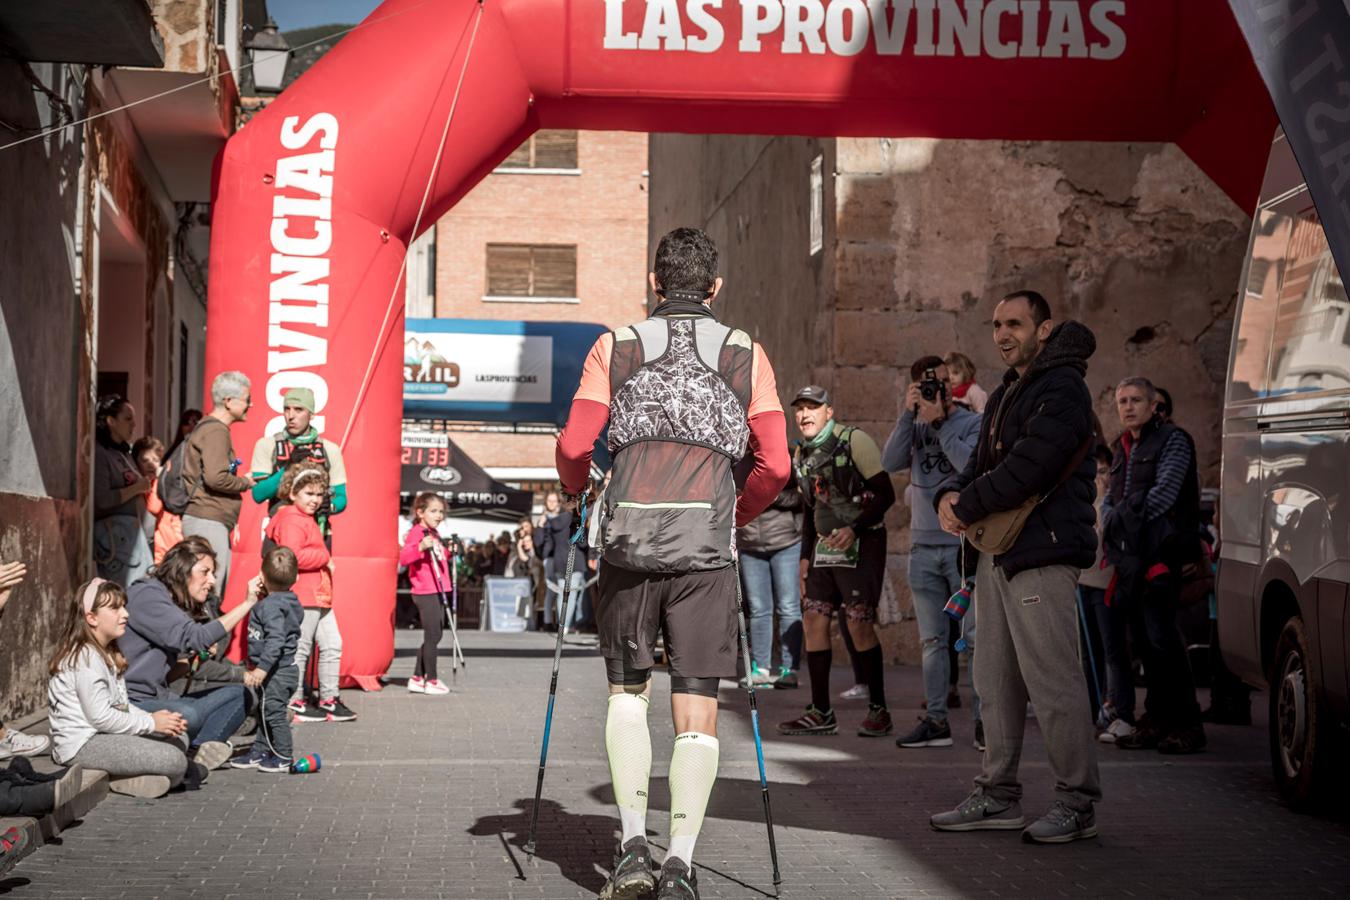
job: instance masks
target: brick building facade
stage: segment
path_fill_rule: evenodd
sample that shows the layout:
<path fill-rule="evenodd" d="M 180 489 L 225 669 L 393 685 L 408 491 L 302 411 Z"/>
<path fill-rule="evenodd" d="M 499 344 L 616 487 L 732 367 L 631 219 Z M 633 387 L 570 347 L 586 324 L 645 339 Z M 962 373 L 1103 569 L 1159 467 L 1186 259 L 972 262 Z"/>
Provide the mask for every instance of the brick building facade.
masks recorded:
<path fill-rule="evenodd" d="M 438 317 L 502 320 L 581 321 L 617 327 L 645 316 L 647 257 L 647 135 L 636 132 L 575 132 L 541 132 L 477 186 L 435 225 L 434 296 L 409 299 L 410 316 L 417 307 Z M 547 434 L 516 434 L 497 431 L 460 431 L 453 440 L 491 474 L 513 484 L 553 480 L 554 437 Z M 502 285 L 525 294 L 532 286 L 513 280 L 518 272 L 501 270 L 502 260 L 520 259 L 526 247 L 548 248 L 554 259 L 544 288 L 522 296 L 502 293 Z M 570 294 L 565 291 L 569 247 L 576 248 Z"/>

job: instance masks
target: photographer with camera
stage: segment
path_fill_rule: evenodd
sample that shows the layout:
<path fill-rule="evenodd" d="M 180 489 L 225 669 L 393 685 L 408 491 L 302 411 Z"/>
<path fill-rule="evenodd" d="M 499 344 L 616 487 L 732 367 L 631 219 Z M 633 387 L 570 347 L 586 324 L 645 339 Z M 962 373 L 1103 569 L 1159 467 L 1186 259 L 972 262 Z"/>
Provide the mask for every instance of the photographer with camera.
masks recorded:
<path fill-rule="evenodd" d="M 330 552 L 332 542 L 329 518 L 340 513 L 347 507 L 347 482 L 342 454 L 337 444 L 321 436 L 311 423 L 316 407 L 314 392 L 307 388 L 291 388 L 283 396 L 283 414 L 286 424 L 282 431 L 260 438 L 254 446 L 250 469 L 255 483 L 251 495 L 255 502 L 268 504 L 268 515 L 272 515 L 285 499 L 278 491 L 286 469 L 312 459 L 323 466 L 328 475 L 329 491 L 316 518 Z"/>
<path fill-rule="evenodd" d="M 911 380 L 903 398 L 901 415 L 883 450 L 881 463 L 889 473 L 910 470 L 910 527 L 911 545 L 908 573 L 921 645 L 926 713 L 914 729 L 896 741 L 899 748 L 951 747 L 952 735 L 948 720 L 948 689 L 951 661 L 948 653 L 949 617 L 943 612 L 949 598 L 960 589 L 965 573 L 961 571 L 961 538 L 943 531 L 933 504 L 938 486 L 965 468 L 977 444 L 982 417 L 953 401 L 948 368 L 940 357 L 928 355 L 914 362 L 910 371 Z M 974 697 L 975 747 L 983 751 L 983 728 L 978 695 Z M 973 654 L 975 626 L 974 607 L 965 615 L 965 639 Z"/>

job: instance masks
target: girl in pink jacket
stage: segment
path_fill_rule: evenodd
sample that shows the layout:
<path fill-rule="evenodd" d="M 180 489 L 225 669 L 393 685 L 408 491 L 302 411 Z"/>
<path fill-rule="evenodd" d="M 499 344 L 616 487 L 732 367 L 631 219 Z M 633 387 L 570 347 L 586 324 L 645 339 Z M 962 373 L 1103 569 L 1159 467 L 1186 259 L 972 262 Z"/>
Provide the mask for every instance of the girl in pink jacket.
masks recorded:
<path fill-rule="evenodd" d="M 415 497 L 413 509 L 415 523 L 408 533 L 399 557 L 399 563 L 407 568 L 412 587 L 413 596 L 423 627 L 424 639 L 416 660 L 415 671 L 407 686 L 410 692 L 438 695 L 448 694 L 449 688 L 437 679 L 437 652 L 442 633 L 441 591 L 449 589 L 450 569 L 449 556 L 439 538 L 437 528 L 445 517 L 446 509 L 444 500 L 434 493 L 424 492 Z"/>

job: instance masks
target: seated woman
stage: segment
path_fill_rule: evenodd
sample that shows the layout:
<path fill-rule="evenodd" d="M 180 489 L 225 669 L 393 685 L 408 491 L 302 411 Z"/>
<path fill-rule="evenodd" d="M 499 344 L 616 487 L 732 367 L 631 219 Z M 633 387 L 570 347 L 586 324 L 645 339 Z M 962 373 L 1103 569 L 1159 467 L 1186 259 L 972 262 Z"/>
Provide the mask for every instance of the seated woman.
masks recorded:
<path fill-rule="evenodd" d="M 49 667 L 49 721 L 53 743 L 52 758 L 60 765 L 79 765 L 108 772 L 111 791 L 141 797 L 160 797 L 183 780 L 188 763 L 182 747 L 174 741 L 153 739 L 148 735 L 176 738 L 187 730 L 187 722 L 179 713 L 167 710 L 150 713 L 131 705 L 123 676 L 127 663 L 116 642 L 125 633 L 128 617 L 125 591 L 116 583 L 95 578 L 82 587 L 71 603 L 64 633 Z"/>
<path fill-rule="evenodd" d="M 245 719 L 245 687 L 238 683 L 177 695 L 169 689 L 170 672 L 181 657 L 201 657 L 219 642 L 224 642 L 237 624 L 245 619 L 257 601 L 254 591 L 247 591 L 242 603 L 215 619 L 200 623 L 194 619 L 214 587 L 216 557 L 209 543 L 199 536 L 189 536 L 169 550 L 148 577 L 136 582 L 128 592 L 129 625 L 120 643 L 128 664 L 125 675 L 130 700 L 145 711 L 170 710 L 181 714 L 186 720 L 192 758 L 210 770 L 226 763 L 232 751 L 227 740 Z"/>

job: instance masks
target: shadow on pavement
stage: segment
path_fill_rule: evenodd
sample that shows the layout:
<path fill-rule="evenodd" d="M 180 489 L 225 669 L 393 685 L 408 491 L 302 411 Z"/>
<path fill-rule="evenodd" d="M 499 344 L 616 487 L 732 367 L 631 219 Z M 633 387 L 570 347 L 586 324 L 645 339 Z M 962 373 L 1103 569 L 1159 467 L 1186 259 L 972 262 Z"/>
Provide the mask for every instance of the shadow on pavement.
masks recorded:
<path fill-rule="evenodd" d="M 535 854 L 537 859 L 556 864 L 564 877 L 586 890 L 597 894 L 605 883 L 605 877 L 596 868 L 597 862 L 610 860 L 615 849 L 617 817 L 569 813 L 558 802 L 545 799 L 541 801 Z M 520 799 L 515 802 L 516 813 L 481 817 L 467 832 L 476 836 L 501 836 L 506 840 L 518 859 L 527 860 L 523 847 L 528 835 L 532 799 Z M 528 862 L 525 869 L 527 880 L 531 868 L 538 867 Z"/>

